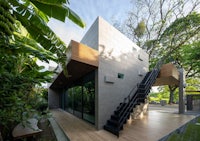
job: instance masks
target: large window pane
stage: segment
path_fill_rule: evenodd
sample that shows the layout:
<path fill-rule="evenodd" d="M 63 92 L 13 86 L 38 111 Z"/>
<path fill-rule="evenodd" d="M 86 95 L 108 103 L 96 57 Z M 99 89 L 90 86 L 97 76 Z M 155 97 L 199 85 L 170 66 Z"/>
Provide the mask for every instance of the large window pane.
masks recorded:
<path fill-rule="evenodd" d="M 74 102 L 74 114 L 79 117 L 82 118 L 82 86 L 76 86 L 74 87 L 73 88 Z"/>
<path fill-rule="evenodd" d="M 95 96 L 94 81 L 90 81 L 86 83 L 83 86 L 83 106 L 84 104 L 83 113 L 83 119 L 84 119 L 92 123 L 94 123 L 95 119 L 94 120 L 95 114 Z"/>
<path fill-rule="evenodd" d="M 64 94 L 64 106 L 63 108 L 70 113 L 71 113 L 78 117 L 88 121 L 94 124 L 95 120 L 95 84 L 94 77 L 95 79 L 94 72 L 93 72 L 78 80 L 69 88 L 67 90 Z"/>
<path fill-rule="evenodd" d="M 74 98 L 73 93 L 73 88 L 69 88 L 65 96 L 66 108 L 64 109 L 73 114 L 73 110 L 74 108 L 73 109 L 74 105 L 73 107 L 74 103 L 74 99 L 73 96 Z"/>

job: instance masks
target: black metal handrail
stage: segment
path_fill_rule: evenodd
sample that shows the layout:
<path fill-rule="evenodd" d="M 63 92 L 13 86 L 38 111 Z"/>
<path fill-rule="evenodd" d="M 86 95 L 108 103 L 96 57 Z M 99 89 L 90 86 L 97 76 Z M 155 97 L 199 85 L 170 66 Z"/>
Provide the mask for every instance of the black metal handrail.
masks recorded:
<path fill-rule="evenodd" d="M 152 71 L 145 82 L 148 82 L 148 79 L 152 78 L 151 77 L 152 74 L 153 76 L 153 71 L 156 70 L 160 70 L 161 65 L 163 64 L 164 60 L 166 60 L 166 59 L 169 55 L 171 52 L 168 52 L 167 55 L 164 56 L 157 62 Z M 128 101 L 128 104 L 132 98 L 131 97 L 132 94 L 135 94 L 136 90 L 137 87 L 138 89 L 138 83 L 130 92 L 128 96 L 125 98 L 124 99 L 124 103 L 126 103 L 127 101 L 125 100 L 129 100 Z M 123 105 L 120 105 L 119 108 L 120 110 Z"/>
<path fill-rule="evenodd" d="M 123 102 L 126 103 L 127 101 L 125 100 L 128 100 L 129 103 L 131 99 L 131 95 L 134 94 L 135 94 L 136 90 L 136 87 L 137 89 L 139 84 L 138 82 L 136 86 L 135 84 L 135 88 L 134 86 L 129 93 L 129 94 L 126 98 L 125 97 Z M 120 105 L 119 109 L 121 109 L 121 106 L 123 105 Z"/>
<path fill-rule="evenodd" d="M 130 92 L 128 96 L 126 98 L 125 97 L 123 102 L 126 103 L 128 103 L 132 100 L 134 99 L 132 97 L 134 96 L 133 93 L 134 95 L 137 90 L 135 89 L 138 88 L 139 84 L 139 82 Z M 119 107 L 119 109 L 121 109 L 121 111 L 119 112 L 119 116 L 120 115 L 123 113 L 127 106 L 121 107 L 123 106 L 122 103 Z M 149 76 L 146 81 L 146 83 L 148 79 L 149 81 L 149 77 L 152 75 L 152 71 L 149 75 Z M 128 101 L 127 102 L 127 100 L 128 100 Z"/>
<path fill-rule="evenodd" d="M 131 101 L 127 104 L 128 105 L 123 108 L 126 110 L 122 110 L 122 113 L 124 114 L 120 115 L 119 122 L 118 130 L 122 127 L 126 119 L 127 120 L 126 118 L 123 118 L 129 115 L 128 114 L 127 112 L 133 108 L 134 104 L 133 102 L 136 102 L 140 99 L 142 98 L 137 98 L 137 97 L 136 93 L 131 99 Z M 155 70 L 153 70 L 149 76 L 148 79 L 148 84 L 149 82 L 148 88 L 151 84 L 152 82 L 153 84 L 153 79 L 152 78 L 153 76 L 157 77 L 158 73 L 157 75 L 158 72 L 157 71 L 155 75 Z M 145 93 L 145 97 L 147 95 L 146 91 Z"/>
<path fill-rule="evenodd" d="M 143 100 L 145 99 L 149 92 L 151 87 L 156 79 L 156 78 L 158 75 L 160 68 L 167 56 L 164 57 L 160 59 L 152 70 L 153 71 L 151 71 L 147 73 L 146 74 L 142 81 L 133 87 L 127 97 L 125 97 L 123 101 L 117 108 L 114 113 L 117 117 L 116 124 L 113 129 L 109 129 L 109 127 L 108 126 L 108 130 L 113 130 L 113 133 L 119 136 L 119 131 L 123 128 L 123 124 L 125 123 L 128 118 L 128 117 L 133 109 L 135 105 L 137 105 L 138 100 L 143 99 Z M 141 95 L 142 93 L 143 97 L 139 96 L 140 93 Z"/>
<path fill-rule="evenodd" d="M 130 92 L 129 95 L 126 98 L 125 97 L 123 103 L 129 103 L 131 99 L 131 95 L 132 95 L 132 93 L 135 93 L 136 92 L 136 89 L 138 87 L 138 84 Z M 125 108 L 127 107 L 122 105 L 122 104 L 119 106 L 119 109 L 121 109 L 121 110 L 118 115 L 121 115 L 122 112 L 124 111 Z M 127 100 L 128 100 L 128 101 Z M 122 106 L 123 106 L 123 107 Z M 121 108 L 122 108 L 122 109 Z"/>

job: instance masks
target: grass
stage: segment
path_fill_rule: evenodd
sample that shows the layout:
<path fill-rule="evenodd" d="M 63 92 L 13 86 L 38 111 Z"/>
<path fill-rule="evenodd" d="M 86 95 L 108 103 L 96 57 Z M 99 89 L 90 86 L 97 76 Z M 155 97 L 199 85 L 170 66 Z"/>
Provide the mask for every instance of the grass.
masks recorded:
<path fill-rule="evenodd" d="M 200 118 L 198 118 L 196 123 L 188 123 L 188 124 L 184 132 L 182 133 L 175 133 L 170 136 L 167 141 L 199 141 L 200 139 Z"/>

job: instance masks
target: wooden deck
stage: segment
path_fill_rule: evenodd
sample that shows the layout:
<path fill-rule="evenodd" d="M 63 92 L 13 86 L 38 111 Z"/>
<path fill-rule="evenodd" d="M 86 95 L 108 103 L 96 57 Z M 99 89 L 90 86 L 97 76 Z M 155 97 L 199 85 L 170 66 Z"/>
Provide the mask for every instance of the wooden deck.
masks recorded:
<path fill-rule="evenodd" d="M 124 126 L 124 130 L 121 133 L 119 138 L 118 138 L 112 134 L 104 130 L 101 130 L 97 131 L 94 127 L 94 126 L 68 113 L 64 111 L 58 109 L 56 110 L 52 110 L 53 116 L 63 130 L 69 138 L 72 141 L 117 141 L 115 140 L 122 141 L 145 141 L 143 140 L 151 141 L 155 141 L 159 139 L 174 130 L 190 120 L 196 116 L 192 115 L 180 115 L 175 113 L 177 113 L 177 109 L 173 108 L 167 108 L 164 110 L 153 107 L 153 108 L 148 111 L 148 115 L 146 116 L 142 119 L 133 121 L 133 122 Z"/>

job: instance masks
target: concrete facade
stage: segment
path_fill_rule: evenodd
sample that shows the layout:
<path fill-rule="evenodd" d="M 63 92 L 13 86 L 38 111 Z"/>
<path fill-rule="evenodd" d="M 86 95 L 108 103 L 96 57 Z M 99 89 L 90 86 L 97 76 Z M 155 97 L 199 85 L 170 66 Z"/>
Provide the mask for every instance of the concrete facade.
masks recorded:
<path fill-rule="evenodd" d="M 132 89 L 142 80 L 148 70 L 149 63 L 148 58 L 148 54 L 140 48 L 116 29 L 100 17 L 99 16 L 90 29 L 85 35 L 81 41 L 83 43 L 95 49 L 98 49 L 99 53 L 99 58 L 98 79 L 97 83 L 98 87 L 98 92 L 96 92 L 96 100 L 97 98 L 96 105 L 97 113 L 96 117 L 97 129 L 101 129 L 108 119 L 113 112 L 119 104 L 119 103 L 123 101 L 125 97 L 127 97 Z M 118 78 L 119 73 L 125 77 L 121 78 Z"/>
<path fill-rule="evenodd" d="M 120 102 L 123 102 L 124 98 L 128 96 L 131 90 L 139 83 L 140 83 L 148 70 L 149 65 L 148 54 L 134 43 L 126 37 L 119 31 L 100 17 L 99 16 L 80 42 L 96 50 L 98 50 L 99 54 L 99 64 L 98 68 L 95 72 L 95 127 L 98 129 L 102 129 L 105 124 Z M 55 108 L 59 107 L 59 91 L 49 90 L 49 104 L 50 108 Z"/>
<path fill-rule="evenodd" d="M 60 98 L 59 94 L 63 92 L 62 91 L 61 89 L 56 89 L 58 90 L 49 88 L 48 91 L 48 105 L 50 109 L 59 108 L 60 106 Z"/>

